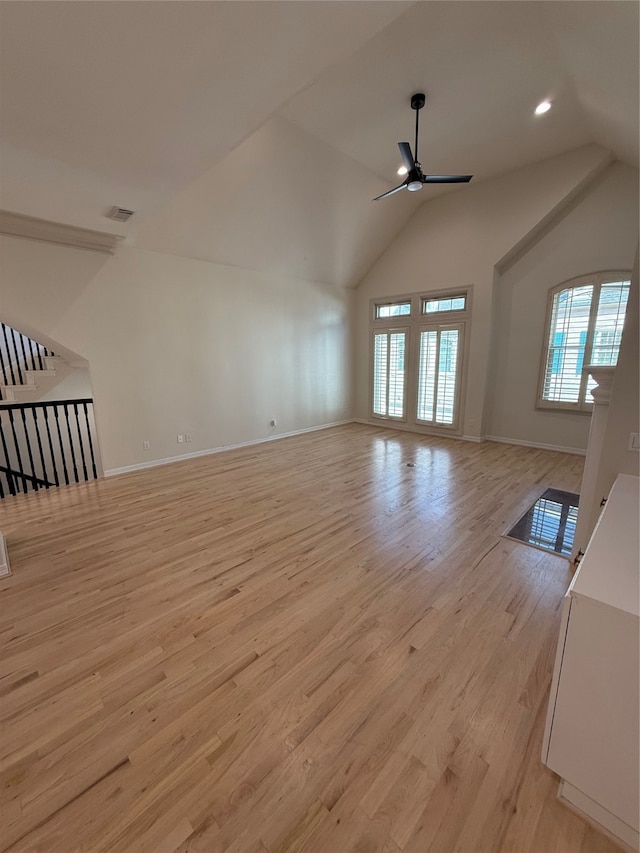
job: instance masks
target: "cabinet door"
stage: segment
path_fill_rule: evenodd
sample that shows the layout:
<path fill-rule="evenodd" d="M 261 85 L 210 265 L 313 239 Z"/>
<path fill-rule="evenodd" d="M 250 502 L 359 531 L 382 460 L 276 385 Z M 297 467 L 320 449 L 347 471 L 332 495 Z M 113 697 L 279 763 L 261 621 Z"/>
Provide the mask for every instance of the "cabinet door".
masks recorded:
<path fill-rule="evenodd" d="M 551 729 L 547 765 L 574 786 L 633 828 L 638 830 L 639 767 L 638 726 L 639 684 L 638 621 L 636 617 L 607 606 L 576 597 L 572 599 Z"/>

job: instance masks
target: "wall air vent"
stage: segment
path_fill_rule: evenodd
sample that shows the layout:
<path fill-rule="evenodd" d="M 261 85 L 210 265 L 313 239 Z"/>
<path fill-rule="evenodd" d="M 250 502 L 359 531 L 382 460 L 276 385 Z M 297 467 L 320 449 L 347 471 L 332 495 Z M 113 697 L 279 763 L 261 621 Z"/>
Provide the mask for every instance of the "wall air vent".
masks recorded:
<path fill-rule="evenodd" d="M 111 209 L 107 215 L 110 219 L 120 222 L 127 222 L 131 217 L 134 213 L 134 211 L 115 206 L 111 208 Z"/>

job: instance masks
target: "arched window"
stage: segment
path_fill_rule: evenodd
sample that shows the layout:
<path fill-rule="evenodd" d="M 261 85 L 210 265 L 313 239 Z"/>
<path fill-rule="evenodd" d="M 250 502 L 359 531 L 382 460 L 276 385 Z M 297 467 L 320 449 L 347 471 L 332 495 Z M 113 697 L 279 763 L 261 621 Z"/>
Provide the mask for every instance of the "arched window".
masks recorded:
<path fill-rule="evenodd" d="M 617 271 L 593 274 L 566 282 L 552 289 L 549 294 L 549 304 L 538 398 L 538 407 L 579 411 L 590 411 L 593 402 L 590 392 L 595 383 L 583 368 L 591 364 L 615 366 L 617 362 L 630 285 L 630 273 Z"/>

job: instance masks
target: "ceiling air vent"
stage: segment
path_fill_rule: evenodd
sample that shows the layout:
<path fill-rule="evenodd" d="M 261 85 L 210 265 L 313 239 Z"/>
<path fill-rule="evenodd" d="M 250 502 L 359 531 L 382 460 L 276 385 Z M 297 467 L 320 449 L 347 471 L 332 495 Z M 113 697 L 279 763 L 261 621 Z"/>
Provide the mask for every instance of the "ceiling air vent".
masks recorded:
<path fill-rule="evenodd" d="M 131 217 L 134 213 L 134 211 L 115 206 L 113 206 L 107 215 L 110 219 L 120 222 L 127 222 Z"/>

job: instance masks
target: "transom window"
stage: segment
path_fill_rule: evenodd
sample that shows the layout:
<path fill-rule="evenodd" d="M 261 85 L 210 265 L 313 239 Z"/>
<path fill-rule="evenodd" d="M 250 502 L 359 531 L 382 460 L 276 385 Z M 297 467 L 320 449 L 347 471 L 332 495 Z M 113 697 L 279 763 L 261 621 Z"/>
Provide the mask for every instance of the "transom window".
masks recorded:
<path fill-rule="evenodd" d="M 590 393 L 595 384 L 584 368 L 590 364 L 615 366 L 617 362 L 628 298 L 630 281 L 627 273 L 604 273 L 573 280 L 550 290 L 549 310 L 538 399 L 540 407 L 589 411 L 594 401 Z"/>
<path fill-rule="evenodd" d="M 380 304 L 375 304 L 375 315 L 376 319 L 387 318 L 398 316 L 407 316 L 411 314 L 411 302 L 404 302 Z"/>
<path fill-rule="evenodd" d="M 395 301 L 374 301 L 372 315 L 372 377 L 371 412 L 373 417 L 400 421 L 417 425 L 457 429 L 459 420 L 465 332 L 468 319 L 469 290 L 412 295 Z"/>
<path fill-rule="evenodd" d="M 442 297 L 434 299 L 424 299 L 422 303 L 422 312 L 425 314 L 440 313 L 454 311 L 466 311 L 466 293 L 462 293 L 446 297 Z"/>

